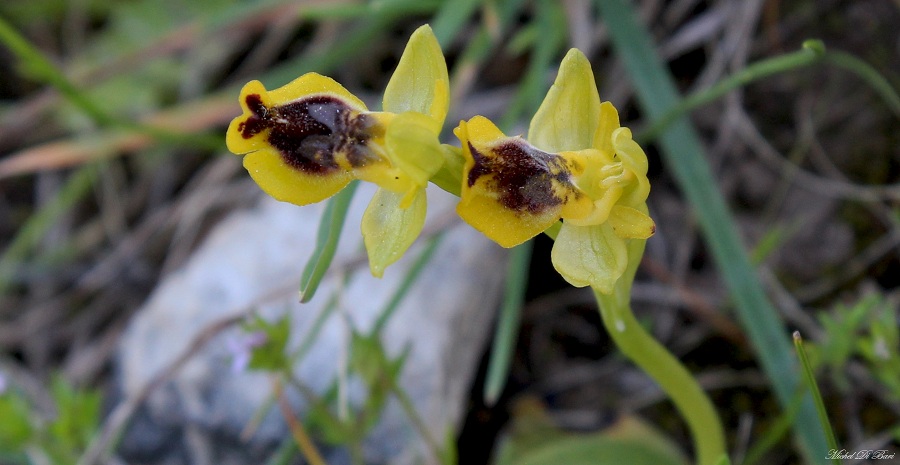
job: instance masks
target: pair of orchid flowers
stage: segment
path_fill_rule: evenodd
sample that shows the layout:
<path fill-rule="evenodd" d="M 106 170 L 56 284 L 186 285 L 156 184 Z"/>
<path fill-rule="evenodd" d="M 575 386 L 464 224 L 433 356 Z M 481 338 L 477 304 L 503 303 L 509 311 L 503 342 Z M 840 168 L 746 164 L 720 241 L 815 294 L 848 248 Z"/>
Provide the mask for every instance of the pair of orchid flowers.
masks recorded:
<path fill-rule="evenodd" d="M 570 283 L 578 287 L 589 285 L 608 295 L 628 264 L 626 240 L 650 238 L 656 228 L 645 205 L 649 190 L 646 155 L 632 137 L 629 129 L 620 127 L 617 111 L 609 102 L 601 103 L 589 62 L 581 52 L 572 48 L 563 60 L 555 82 L 531 122 L 527 139 L 507 136 L 482 115 L 460 122 L 454 130 L 462 148 L 440 143 L 439 137 L 449 106 L 449 80 L 445 60 L 431 28 L 426 25 L 414 31 L 384 92 L 382 112 L 369 111 L 363 102 L 331 78 L 311 72 L 278 89 L 267 91 L 258 80 L 246 84 L 239 95 L 243 114 L 231 122 L 225 140 L 230 151 L 244 156 L 243 165 L 261 188 L 275 199 L 301 205 L 316 203 L 334 195 L 356 178 L 379 186 L 360 224 L 372 273 L 380 277 L 386 267 L 400 258 L 421 232 L 425 220 L 427 183 L 432 182 L 461 198 L 456 211 L 466 222 L 503 247 L 514 247 L 547 230 L 557 232 L 551 258 L 555 268 Z"/>

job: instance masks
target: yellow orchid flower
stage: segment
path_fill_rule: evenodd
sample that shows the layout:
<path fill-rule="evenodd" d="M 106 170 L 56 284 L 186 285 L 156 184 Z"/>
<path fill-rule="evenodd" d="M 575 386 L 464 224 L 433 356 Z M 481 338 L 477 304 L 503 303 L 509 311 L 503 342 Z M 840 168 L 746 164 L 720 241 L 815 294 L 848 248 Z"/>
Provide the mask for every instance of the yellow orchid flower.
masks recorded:
<path fill-rule="evenodd" d="M 246 84 L 239 95 L 243 114 L 231 122 L 226 135 L 226 145 L 231 152 L 244 156 L 244 166 L 262 190 L 278 200 L 303 205 L 319 202 L 337 193 L 354 179 L 372 182 L 380 187 L 366 211 L 361 226 L 373 274 L 380 277 L 386 267 L 401 257 L 421 231 L 425 217 L 425 187 L 445 161 L 438 137 L 449 107 L 449 81 L 446 65 L 438 43 L 429 26 L 425 25 L 414 31 L 384 92 L 382 112 L 369 111 L 364 103 L 331 78 L 310 72 L 280 88 L 268 92 L 258 80 Z"/>
<path fill-rule="evenodd" d="M 601 103 L 589 62 L 579 50 L 572 49 L 562 61 L 557 79 L 531 122 L 527 141 L 519 137 L 507 137 L 488 119 L 478 116 L 460 123 L 454 132 L 461 141 L 465 164 L 458 213 L 464 220 L 504 247 L 516 246 L 563 220 L 551 256 L 555 268 L 570 283 L 578 287 L 591 285 L 608 295 L 628 264 L 627 239 L 647 239 L 655 232 L 655 224 L 647 214 L 646 200 L 649 190 L 646 155 L 632 137 L 629 129 L 619 127 L 618 111 L 608 102 Z"/>

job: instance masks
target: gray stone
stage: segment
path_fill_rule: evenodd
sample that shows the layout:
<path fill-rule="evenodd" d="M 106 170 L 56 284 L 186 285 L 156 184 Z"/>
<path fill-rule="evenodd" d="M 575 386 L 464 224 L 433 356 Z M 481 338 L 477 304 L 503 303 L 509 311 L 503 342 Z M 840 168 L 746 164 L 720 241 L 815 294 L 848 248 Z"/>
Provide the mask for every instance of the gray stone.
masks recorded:
<path fill-rule="evenodd" d="M 350 328 L 368 331 L 422 249 L 421 240 L 379 280 L 370 276 L 366 262 L 350 270 L 349 284 L 339 289 L 344 277 L 330 276 L 310 304 L 298 304 L 297 289 L 302 269 L 311 254 L 323 204 L 303 208 L 265 198 L 252 210 L 235 213 L 218 225 L 182 269 L 165 278 L 130 324 L 118 356 L 118 380 L 123 396 L 132 395 L 176 358 L 205 326 L 251 307 L 266 319 L 289 313 L 293 323 L 291 347 L 298 346 L 332 294 L 339 293 L 339 310 L 329 317 L 311 350 L 296 368 L 297 378 L 321 394 L 345 366 Z M 385 328 L 383 342 L 389 354 L 396 356 L 409 346 L 410 353 L 399 380 L 435 437 L 446 438 L 446 428 L 457 428 L 464 413 L 468 389 L 487 338 L 500 296 L 507 253 L 464 224 L 456 222 L 447 231 L 433 258 Z M 276 407 L 267 414 L 249 439 L 241 439 L 241 432 L 271 395 L 272 379 L 267 373 L 233 370 L 234 343 L 247 335 L 237 327 L 221 333 L 194 356 L 164 387 L 155 391 L 133 422 L 122 443 L 121 453 L 135 463 L 259 463 L 288 432 Z M 366 463 L 430 463 L 426 447 L 395 400 L 389 404 L 365 445 Z M 370 186 L 361 186 L 354 199 L 334 264 L 349 263 L 363 256 L 358 223 L 373 191 Z M 456 199 L 437 189 L 429 191 L 429 225 L 451 216 Z M 358 383 L 348 383 L 351 404 L 365 396 Z M 295 395 L 293 402 L 301 419 L 304 406 Z M 342 462 L 338 452 L 329 458 L 332 465 Z"/>

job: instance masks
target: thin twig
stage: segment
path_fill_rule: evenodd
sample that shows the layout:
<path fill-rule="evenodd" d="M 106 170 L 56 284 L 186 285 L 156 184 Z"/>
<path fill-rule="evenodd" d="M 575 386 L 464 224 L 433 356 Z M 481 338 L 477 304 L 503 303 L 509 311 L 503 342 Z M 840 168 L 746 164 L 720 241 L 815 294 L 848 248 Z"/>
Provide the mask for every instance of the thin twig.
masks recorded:
<path fill-rule="evenodd" d="M 291 405 L 284 394 L 281 379 L 275 378 L 273 386 L 273 390 L 278 402 L 279 408 L 285 420 L 294 439 L 305 459 L 312 465 L 328 465 L 321 455 L 302 424 L 293 413 Z"/>

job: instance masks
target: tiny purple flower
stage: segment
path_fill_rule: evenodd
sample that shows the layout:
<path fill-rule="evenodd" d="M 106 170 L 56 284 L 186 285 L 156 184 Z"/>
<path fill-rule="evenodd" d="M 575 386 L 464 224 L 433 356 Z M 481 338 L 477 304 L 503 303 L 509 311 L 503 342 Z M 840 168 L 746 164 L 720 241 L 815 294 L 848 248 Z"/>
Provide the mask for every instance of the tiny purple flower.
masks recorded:
<path fill-rule="evenodd" d="M 233 336 L 226 339 L 226 344 L 227 350 L 231 356 L 231 372 L 236 374 L 244 371 L 250 363 L 253 349 L 261 346 L 267 342 L 267 335 L 261 331 L 247 333 L 241 333 Z"/>

